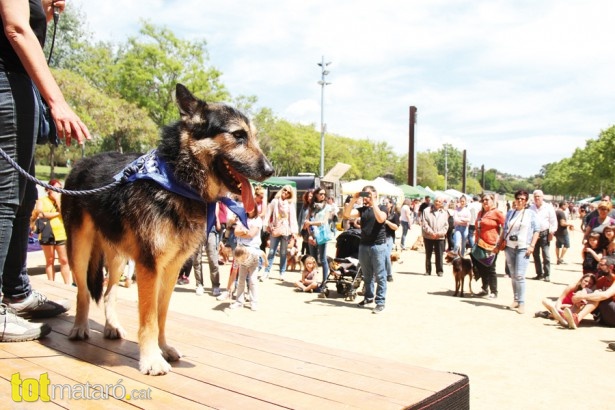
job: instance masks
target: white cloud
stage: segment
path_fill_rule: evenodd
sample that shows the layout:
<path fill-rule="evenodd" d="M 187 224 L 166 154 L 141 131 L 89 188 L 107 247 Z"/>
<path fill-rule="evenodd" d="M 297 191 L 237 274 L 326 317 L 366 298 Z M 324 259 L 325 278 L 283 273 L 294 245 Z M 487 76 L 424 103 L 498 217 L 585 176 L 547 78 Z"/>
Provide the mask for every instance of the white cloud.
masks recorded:
<path fill-rule="evenodd" d="M 271 107 L 277 115 L 306 124 L 320 124 L 320 68 L 316 64 L 323 54 L 331 64 L 325 92 L 325 121 L 330 132 L 346 136 L 385 140 L 402 153 L 407 151 L 409 105 L 418 106 L 418 149 L 437 149 L 447 142 L 467 151 L 471 163 L 523 175 L 536 174 L 544 164 L 561 159 L 614 123 L 615 87 L 610 71 L 615 64 L 613 45 L 615 26 L 611 24 L 615 3 L 610 0 L 433 0 L 429 1 L 365 0 L 258 1 L 232 0 L 223 2 L 138 0 L 118 4 L 81 0 L 88 21 L 97 38 L 119 41 L 137 33 L 140 18 L 168 27 L 181 37 L 207 39 L 212 63 L 224 73 L 223 80 L 233 94 L 258 95 L 260 105 Z"/>

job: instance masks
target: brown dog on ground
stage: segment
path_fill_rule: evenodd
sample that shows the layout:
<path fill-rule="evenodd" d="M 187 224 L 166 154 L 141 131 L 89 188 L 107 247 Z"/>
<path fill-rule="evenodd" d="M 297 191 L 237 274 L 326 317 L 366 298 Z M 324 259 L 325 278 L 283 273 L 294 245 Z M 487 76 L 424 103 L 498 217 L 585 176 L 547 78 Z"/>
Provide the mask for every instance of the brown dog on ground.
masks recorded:
<path fill-rule="evenodd" d="M 456 285 L 454 296 L 460 294 L 460 298 L 464 296 L 463 287 L 464 289 L 464 281 L 466 274 L 469 278 L 469 288 L 471 295 L 473 292 L 471 287 L 472 277 L 472 262 L 471 258 L 467 257 L 463 257 L 457 252 L 447 252 L 445 256 L 445 262 L 452 264 L 454 277 L 455 277 L 455 287 Z"/>

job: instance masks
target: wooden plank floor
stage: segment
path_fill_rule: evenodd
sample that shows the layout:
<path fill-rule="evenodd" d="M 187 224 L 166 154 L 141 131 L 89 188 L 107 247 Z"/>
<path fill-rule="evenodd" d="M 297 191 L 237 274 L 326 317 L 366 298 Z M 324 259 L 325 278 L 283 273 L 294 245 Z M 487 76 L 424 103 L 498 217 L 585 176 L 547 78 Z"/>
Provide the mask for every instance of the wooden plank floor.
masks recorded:
<path fill-rule="evenodd" d="M 167 324 L 167 339 L 185 356 L 173 365 L 173 371 L 165 376 L 155 377 L 142 375 L 138 370 L 137 317 L 137 302 L 118 301 L 118 309 L 128 336 L 126 340 L 107 340 L 102 337 L 104 318 L 103 310 L 94 304 L 90 310 L 91 339 L 84 341 L 69 341 L 66 336 L 72 327 L 74 308 L 67 314 L 47 321 L 53 328 L 52 333 L 39 341 L 23 343 L 0 343 L 0 399 L 2 403 L 12 403 L 10 381 L 13 374 L 19 373 L 21 378 L 38 378 L 46 372 L 52 385 L 75 385 L 79 384 L 120 385 L 129 393 L 136 390 L 152 399 L 111 398 L 103 405 L 118 408 L 207 408 L 344 408 L 397 409 L 415 405 L 454 385 L 469 389 L 465 376 L 406 365 L 383 359 L 325 347 L 176 313 L 170 312 Z M 65 298 L 75 300 L 76 289 L 33 276 L 34 287 L 51 298 Z M 50 402 L 36 404 L 62 408 L 90 408 L 104 403 L 57 397 Z M 21 402 L 11 408 L 32 408 L 32 403 Z"/>

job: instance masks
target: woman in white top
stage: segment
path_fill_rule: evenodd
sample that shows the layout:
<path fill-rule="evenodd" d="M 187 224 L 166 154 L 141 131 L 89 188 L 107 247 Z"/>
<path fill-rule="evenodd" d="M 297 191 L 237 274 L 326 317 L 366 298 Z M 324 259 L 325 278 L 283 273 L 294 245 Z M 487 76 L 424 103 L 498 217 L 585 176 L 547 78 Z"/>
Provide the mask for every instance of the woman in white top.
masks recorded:
<path fill-rule="evenodd" d="M 465 195 L 462 195 L 455 210 L 453 218 L 454 222 L 454 250 L 462 256 L 465 254 L 466 245 L 468 236 L 468 228 L 471 217 L 470 209 L 466 206 L 467 202 Z"/>
<path fill-rule="evenodd" d="M 285 185 L 276 195 L 267 208 L 267 213 L 265 217 L 266 228 L 270 235 L 270 249 L 268 257 L 268 265 L 261 280 L 268 278 L 278 246 L 280 246 L 280 279 L 282 279 L 286 270 L 286 257 L 288 240 L 291 235 L 297 235 L 298 231 L 297 218 L 294 202 L 294 189 L 289 185 Z"/>
<path fill-rule="evenodd" d="M 411 224 L 413 219 L 413 213 L 410 207 L 411 202 L 410 199 L 405 199 L 402 206 L 400 210 L 400 220 L 402 228 L 401 245 L 402 250 L 406 250 L 405 243 L 406 237 Z"/>
<path fill-rule="evenodd" d="M 510 308 L 521 314 L 525 313 L 525 292 L 526 284 L 525 277 L 527 268 L 529 264 L 529 258 L 533 251 L 539 236 L 540 229 L 535 212 L 525 206 L 530 194 L 526 191 L 520 190 L 515 193 L 515 200 L 512 209 L 507 213 L 503 234 L 506 245 L 505 251 L 506 263 L 510 273 L 514 296 L 514 300 Z"/>

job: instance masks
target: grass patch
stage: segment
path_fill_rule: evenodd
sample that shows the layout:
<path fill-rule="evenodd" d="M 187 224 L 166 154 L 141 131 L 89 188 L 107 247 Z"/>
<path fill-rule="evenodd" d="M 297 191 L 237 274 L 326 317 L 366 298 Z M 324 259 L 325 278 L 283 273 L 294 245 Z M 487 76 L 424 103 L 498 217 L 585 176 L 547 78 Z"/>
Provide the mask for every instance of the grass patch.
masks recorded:
<path fill-rule="evenodd" d="M 44 182 L 48 182 L 51 178 L 50 171 L 51 171 L 51 167 L 47 165 L 36 165 L 35 169 L 36 173 L 35 177 Z M 66 167 L 54 166 L 54 177 L 52 178 L 58 179 L 64 181 L 66 178 L 71 168 Z"/>

